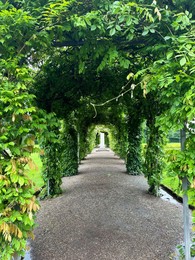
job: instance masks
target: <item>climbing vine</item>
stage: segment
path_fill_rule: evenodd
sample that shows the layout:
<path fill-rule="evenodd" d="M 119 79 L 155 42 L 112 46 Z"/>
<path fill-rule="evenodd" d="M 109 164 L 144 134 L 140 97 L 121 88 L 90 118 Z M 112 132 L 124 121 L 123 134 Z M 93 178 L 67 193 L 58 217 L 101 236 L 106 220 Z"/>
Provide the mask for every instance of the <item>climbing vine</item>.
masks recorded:
<path fill-rule="evenodd" d="M 128 144 L 127 137 L 127 132 L 126 130 L 127 126 L 124 117 L 124 121 L 123 119 L 121 123 L 119 120 L 118 124 L 114 125 L 114 124 L 109 127 L 109 144 L 111 149 L 119 156 L 126 161 L 127 153 L 127 148 Z"/>
<path fill-rule="evenodd" d="M 60 170 L 60 158 L 61 154 L 60 147 L 60 140 L 59 138 L 60 134 L 60 130 L 59 132 L 61 125 L 59 119 L 56 117 L 54 113 L 47 114 L 43 111 L 42 113 L 44 113 L 44 118 L 45 128 L 40 132 L 39 137 L 39 143 L 41 148 L 43 152 L 41 157 L 43 165 L 42 172 L 43 179 L 45 183 L 45 188 L 41 191 L 41 195 L 39 195 L 43 198 L 46 196 L 53 196 L 61 193 L 62 191 L 60 186 L 62 182 L 61 180 L 62 174 Z"/>
<path fill-rule="evenodd" d="M 31 168 L 36 168 L 30 156 L 32 152 L 36 151 L 35 142 L 37 128 L 32 116 L 36 111 L 36 110 L 32 103 L 34 97 L 28 94 L 25 84 L 25 80 L 24 76 L 27 72 L 26 67 L 23 71 L 21 68 L 19 72 L 24 71 L 23 79 L 20 79 L 20 83 L 12 82 L 8 82 L 5 78 L 1 83 L 0 90 L 1 94 L 0 99 L 0 111 L 1 118 L 0 123 L 1 127 L 0 136 L 0 191 L 0 211 L 1 215 L 0 220 L 0 258 L 4 260 L 9 259 L 15 254 L 24 255 L 27 237 L 33 237 L 32 231 L 35 224 L 35 219 L 34 214 L 40 208 L 34 194 L 33 182 L 28 177 L 26 166 L 27 165 Z"/>
<path fill-rule="evenodd" d="M 149 187 L 149 193 L 156 195 L 159 195 L 159 190 L 162 178 L 162 170 L 164 165 L 163 161 L 163 157 L 164 153 L 163 152 L 164 141 L 163 135 L 159 128 L 160 127 L 155 126 L 155 122 L 148 121 L 147 124 L 149 131 L 148 141 L 146 146 L 146 150 L 144 166 L 144 171 L 146 178 L 147 176 Z"/>
<path fill-rule="evenodd" d="M 4 6 L 0 1 L 0 24 L 1 28 L 0 35 L 0 50 L 1 54 L 0 65 L 0 151 L 0 258 L 3 260 L 8 260 L 15 256 L 25 254 L 27 238 L 34 237 L 32 232 L 35 225 L 35 214 L 39 208 L 39 204 L 34 194 L 34 185 L 28 176 L 27 165 L 31 168 L 35 168 L 35 165 L 30 156 L 32 152 L 37 150 L 35 143 L 37 130 L 38 131 L 36 119 L 37 109 L 35 106 L 35 96 L 29 93 L 29 87 L 33 82 L 33 77 L 34 73 L 24 61 L 25 57 L 24 53 L 25 43 L 29 38 L 33 30 L 34 20 L 30 17 L 28 13 L 12 8 L 7 2 Z"/>
<path fill-rule="evenodd" d="M 59 138 L 60 144 L 60 154 L 59 152 L 60 168 L 61 176 L 70 176 L 74 175 L 78 173 L 78 156 L 77 152 L 78 146 L 77 133 L 73 126 L 70 126 L 70 122 L 64 122 L 63 120 L 60 133 L 60 140 Z"/>
<path fill-rule="evenodd" d="M 127 172 L 130 174 L 134 175 L 138 175 L 142 173 L 142 168 L 141 149 L 141 144 L 142 138 L 141 133 L 142 133 L 141 129 L 141 125 L 143 118 L 142 114 L 139 108 L 140 108 L 140 103 L 136 104 L 137 101 L 134 100 L 133 99 L 128 107 L 128 119 L 127 123 L 128 133 L 128 142 L 127 159 L 126 164 Z"/>

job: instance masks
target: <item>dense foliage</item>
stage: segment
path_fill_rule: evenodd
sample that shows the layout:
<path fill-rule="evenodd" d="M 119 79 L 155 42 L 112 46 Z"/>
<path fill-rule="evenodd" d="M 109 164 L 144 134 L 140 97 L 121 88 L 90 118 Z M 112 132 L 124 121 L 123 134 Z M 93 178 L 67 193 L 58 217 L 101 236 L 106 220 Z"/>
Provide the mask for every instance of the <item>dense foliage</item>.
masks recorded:
<path fill-rule="evenodd" d="M 73 127 L 68 124 L 63 123 L 61 130 L 60 139 L 60 151 L 59 155 L 60 167 L 61 178 L 63 176 L 71 176 L 77 174 L 78 170 L 78 166 L 77 149 L 77 135 L 76 131 Z"/>
<path fill-rule="evenodd" d="M 130 174 L 137 175 L 141 174 L 143 172 L 142 169 L 141 148 L 142 137 L 141 134 L 141 126 L 143 119 L 142 110 L 141 112 L 140 106 L 140 102 L 137 100 L 133 100 L 130 106 L 128 106 L 128 119 L 127 123 L 128 131 L 128 143 L 127 156 L 127 160 L 126 164 L 127 170 Z M 136 109 L 137 113 L 134 113 L 134 109 Z"/>
<path fill-rule="evenodd" d="M 51 113 L 44 116 L 44 122 L 46 125 L 43 131 L 37 136 L 42 150 L 42 152 L 41 156 L 43 165 L 42 174 L 45 185 L 44 189 L 41 192 L 41 198 L 44 198 L 46 196 L 53 196 L 61 193 L 61 189 L 60 186 L 62 182 L 61 177 L 62 177 L 61 168 L 61 163 L 60 159 L 61 153 L 60 147 L 61 149 L 60 136 L 60 131 L 59 131 L 61 126 L 60 122 L 56 117 L 54 113 Z M 41 110 L 39 113 L 43 113 Z"/>

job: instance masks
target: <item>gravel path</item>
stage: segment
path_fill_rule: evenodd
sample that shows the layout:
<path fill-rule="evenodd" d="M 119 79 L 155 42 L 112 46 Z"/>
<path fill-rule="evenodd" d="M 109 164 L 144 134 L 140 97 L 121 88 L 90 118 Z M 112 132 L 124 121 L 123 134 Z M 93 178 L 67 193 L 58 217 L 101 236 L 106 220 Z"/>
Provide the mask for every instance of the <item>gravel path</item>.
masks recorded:
<path fill-rule="evenodd" d="M 152 196 L 147 193 L 148 186 L 146 181 L 143 176 L 130 176 L 125 173 L 125 167 L 123 161 L 116 157 L 112 151 L 94 150 L 81 164 L 79 170 L 79 175 L 72 177 L 64 177 L 62 186 L 63 194 L 59 197 L 41 202 L 41 209 L 37 217 L 38 226 L 35 231 L 35 239 L 31 244 L 31 259 L 36 260 L 148 260 L 168 260 L 170 255 L 174 252 L 176 245 L 182 241 L 182 207 Z"/>

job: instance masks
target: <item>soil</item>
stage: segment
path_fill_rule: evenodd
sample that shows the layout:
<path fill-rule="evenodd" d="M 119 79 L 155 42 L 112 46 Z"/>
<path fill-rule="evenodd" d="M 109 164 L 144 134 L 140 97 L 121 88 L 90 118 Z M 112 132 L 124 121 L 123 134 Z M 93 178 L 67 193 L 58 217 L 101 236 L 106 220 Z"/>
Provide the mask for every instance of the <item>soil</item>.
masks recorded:
<path fill-rule="evenodd" d="M 35 230 L 35 240 L 30 242 L 31 248 L 31 260 L 148 260 L 168 260 L 175 251 L 176 245 L 181 243 L 183 234 L 182 225 L 182 206 L 179 204 L 173 204 L 169 202 L 153 196 L 147 193 L 148 187 L 146 179 L 142 176 L 133 176 L 126 173 L 124 162 L 115 155 L 112 151 L 104 149 L 96 149 L 81 162 L 77 176 L 63 178 L 63 182 L 62 186 L 63 192 L 61 196 L 41 202 L 41 209 L 37 216 L 37 227 Z"/>

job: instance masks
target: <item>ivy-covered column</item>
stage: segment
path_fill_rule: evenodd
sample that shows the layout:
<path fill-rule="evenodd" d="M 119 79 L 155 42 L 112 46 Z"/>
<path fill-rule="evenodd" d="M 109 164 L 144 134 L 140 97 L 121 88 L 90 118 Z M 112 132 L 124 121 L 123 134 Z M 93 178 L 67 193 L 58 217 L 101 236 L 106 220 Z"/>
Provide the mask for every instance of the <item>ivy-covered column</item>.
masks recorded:
<path fill-rule="evenodd" d="M 63 121 L 61 129 L 60 140 L 60 171 L 63 177 L 64 176 L 72 176 L 77 174 L 78 172 L 78 140 L 77 133 L 73 126 L 70 123 Z"/>
<path fill-rule="evenodd" d="M 81 125 L 78 127 L 79 136 L 80 136 L 79 140 L 80 142 L 79 147 L 80 145 L 79 161 L 83 160 L 87 154 L 87 149 L 88 151 L 87 146 L 88 148 L 87 135 L 87 129 L 84 125 L 83 127 L 83 124 L 79 124 Z"/>
<path fill-rule="evenodd" d="M 119 130 L 119 135 L 120 149 L 119 147 L 120 151 L 120 157 L 125 160 L 127 159 L 128 143 L 128 134 L 127 129 L 128 127 L 126 123 L 121 123 Z"/>
<path fill-rule="evenodd" d="M 45 143 L 44 151 L 44 155 L 42 159 L 43 165 L 43 178 L 45 182 L 46 186 L 46 188 L 44 192 L 42 192 L 42 197 L 48 196 L 52 196 L 60 194 L 62 191 L 60 186 L 61 186 L 62 183 L 61 176 L 62 178 L 61 174 L 59 164 L 60 166 L 59 155 L 59 143 L 53 142 L 49 142 Z"/>
<path fill-rule="evenodd" d="M 141 129 L 142 117 L 140 111 L 136 109 L 137 108 L 132 106 L 132 107 L 128 109 L 128 113 L 129 113 L 127 122 L 128 140 L 128 144 L 127 155 L 126 164 L 127 172 L 130 174 L 134 175 L 138 175 L 142 173 L 142 168 L 141 149 L 141 142 L 142 138 Z"/>
<path fill-rule="evenodd" d="M 108 132 L 105 132 L 105 143 L 106 147 L 109 147 L 109 141 Z"/>
<path fill-rule="evenodd" d="M 77 128 L 79 133 L 80 139 L 79 137 L 80 145 L 79 143 L 80 150 L 80 154 L 79 152 L 80 158 L 79 156 L 79 161 L 84 159 L 94 148 L 98 143 L 99 142 L 95 132 L 95 125 L 90 122 L 87 121 L 85 117 L 84 120 L 80 120 L 79 126 Z"/>
<path fill-rule="evenodd" d="M 112 150 L 122 159 L 126 160 L 127 151 L 128 145 L 127 124 L 126 119 L 126 114 L 125 112 L 120 110 L 119 112 L 116 111 L 111 119 L 111 125 L 108 127 L 110 128 L 109 131 L 110 132 L 109 137 L 109 145 Z"/>
<path fill-rule="evenodd" d="M 128 140 L 127 131 L 126 127 L 127 128 L 126 124 L 122 123 L 119 123 L 119 125 L 116 125 L 115 128 L 115 134 L 116 132 L 115 141 L 116 142 L 115 145 L 114 150 L 120 157 L 122 159 L 126 160 L 127 151 L 128 147 L 128 145 L 127 138 Z"/>
<path fill-rule="evenodd" d="M 61 187 L 62 181 L 61 179 L 62 177 L 60 169 L 60 142 L 59 138 L 60 130 L 60 122 L 58 118 L 52 113 L 46 115 L 48 124 L 44 132 L 42 132 L 40 139 L 40 144 L 44 152 L 42 157 L 43 167 L 43 173 L 42 171 L 43 178 L 45 182 L 46 187 L 41 193 L 42 199 L 46 196 L 52 196 L 60 194 L 62 192 Z"/>
<path fill-rule="evenodd" d="M 158 97 L 156 93 L 151 93 L 147 95 L 145 111 L 146 113 L 146 125 L 148 129 L 148 132 L 146 150 L 144 168 L 144 175 L 147 177 L 149 186 L 149 193 L 153 194 L 154 195 L 158 195 L 159 191 L 160 181 L 161 183 L 161 177 L 163 165 L 163 149 L 166 133 L 164 133 L 156 123 L 156 118 L 162 113 L 163 109 L 163 105 L 159 105 Z"/>
<path fill-rule="evenodd" d="M 97 132 L 95 139 L 95 145 L 97 148 L 100 142 L 100 134 Z"/>
<path fill-rule="evenodd" d="M 148 136 L 148 140 L 146 148 L 146 153 L 144 169 L 145 169 L 144 173 L 148 180 L 149 188 L 149 193 L 156 195 L 158 195 L 159 188 L 161 180 L 161 176 L 163 163 L 163 147 L 162 149 L 163 143 L 163 135 L 160 130 L 158 126 L 155 125 L 155 118 L 151 118 L 150 120 L 147 120 L 147 126 L 149 130 Z"/>

